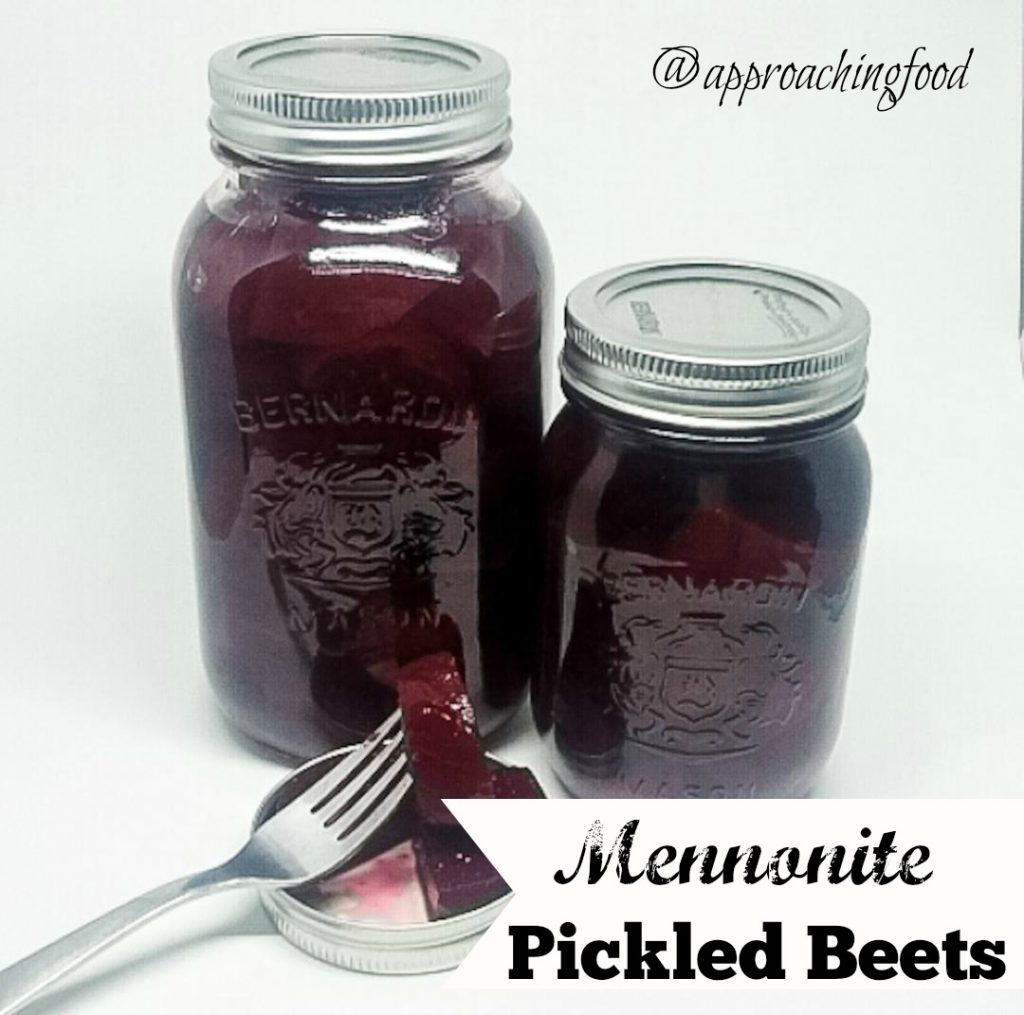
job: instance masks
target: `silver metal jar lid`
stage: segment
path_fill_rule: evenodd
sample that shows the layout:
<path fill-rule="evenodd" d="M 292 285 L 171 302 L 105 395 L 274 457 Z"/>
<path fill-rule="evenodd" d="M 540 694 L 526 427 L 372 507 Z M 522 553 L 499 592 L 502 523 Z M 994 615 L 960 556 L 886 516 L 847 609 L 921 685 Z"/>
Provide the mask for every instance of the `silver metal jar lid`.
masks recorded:
<path fill-rule="evenodd" d="M 488 48 L 454 39 L 421 35 L 333 35 L 275 36 L 236 44 L 214 53 L 209 65 L 209 83 L 213 103 L 209 124 L 215 142 L 247 158 L 278 163 L 359 167 L 467 161 L 497 149 L 509 136 L 508 68 L 503 56 Z"/>
<path fill-rule="evenodd" d="M 394 975 L 409 975 L 444 971 L 458 967 L 511 898 L 506 895 L 479 909 L 437 921 L 392 926 L 350 921 L 324 914 L 283 891 L 263 891 L 261 897 L 264 907 L 280 934 L 293 945 L 315 958 L 336 966 L 361 972 Z"/>
<path fill-rule="evenodd" d="M 864 397 L 869 318 L 866 308 L 852 293 L 825 280 L 791 270 L 761 264 L 687 259 L 629 265 L 591 276 L 571 291 L 566 302 L 566 339 L 560 367 L 566 388 L 615 412 L 665 426 L 732 433 L 808 423 L 858 408 Z"/>
<path fill-rule="evenodd" d="M 313 957 L 336 966 L 362 972 L 386 974 L 414 974 L 444 971 L 458 966 L 512 897 L 510 892 L 478 908 L 443 918 L 391 924 L 361 921 L 317 908 L 292 891 L 281 889 L 266 889 L 261 892 L 262 903 L 278 931 L 287 941 Z M 268 793 L 257 811 L 253 825 L 257 827 L 285 803 L 299 794 L 354 747 L 345 747 L 313 759 L 289 774 Z"/>

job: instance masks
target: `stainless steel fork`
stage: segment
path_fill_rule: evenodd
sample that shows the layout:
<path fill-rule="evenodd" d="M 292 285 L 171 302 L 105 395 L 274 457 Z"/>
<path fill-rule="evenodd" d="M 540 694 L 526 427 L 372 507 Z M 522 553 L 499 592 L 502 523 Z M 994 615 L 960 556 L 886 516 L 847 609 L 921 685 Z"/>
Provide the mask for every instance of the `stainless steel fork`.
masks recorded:
<path fill-rule="evenodd" d="M 257 828 L 245 846 L 231 859 L 219 866 L 166 884 L 115 909 L 0 972 L 0 1015 L 16 1012 L 45 989 L 109 945 L 155 917 L 184 902 L 222 890 L 247 886 L 292 887 L 317 879 L 345 862 L 384 824 L 413 783 L 403 747 L 399 712 L 395 712 L 362 744 Z"/>

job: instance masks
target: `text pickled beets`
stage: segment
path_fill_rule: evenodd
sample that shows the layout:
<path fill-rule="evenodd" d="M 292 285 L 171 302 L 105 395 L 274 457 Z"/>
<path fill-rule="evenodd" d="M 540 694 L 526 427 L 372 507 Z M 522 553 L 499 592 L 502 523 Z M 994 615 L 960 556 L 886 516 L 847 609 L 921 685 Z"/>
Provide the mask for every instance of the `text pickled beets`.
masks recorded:
<path fill-rule="evenodd" d="M 592 885 L 605 876 L 615 858 L 615 876 L 623 885 L 645 880 L 657 885 L 735 883 L 784 885 L 791 882 L 919 885 L 930 879 L 928 846 L 916 845 L 899 853 L 893 831 L 883 832 L 876 841 L 850 849 L 842 845 L 812 847 L 804 856 L 798 847 L 786 846 L 769 853 L 760 846 L 660 846 L 634 868 L 632 853 L 638 819 L 624 824 L 606 852 L 600 820 L 591 825 L 574 868 L 557 870 L 553 880 L 565 885 L 582 875 Z M 512 960 L 509 979 L 532 979 L 539 962 L 557 963 L 557 979 L 694 979 L 725 980 L 740 975 L 752 980 L 785 979 L 781 922 L 764 922 L 762 935 L 739 945 L 718 939 L 697 943 L 689 922 L 673 922 L 671 936 L 659 939 L 646 938 L 641 922 L 625 922 L 622 939 L 577 940 L 575 924 L 565 922 L 556 933 L 540 925 L 510 926 Z M 846 980 L 859 974 L 871 980 L 887 980 L 901 975 L 918 982 L 944 976 L 953 981 L 1001 978 L 1005 974 L 1004 941 L 965 941 L 959 930 L 948 931 L 940 942 L 917 939 L 898 945 L 882 938 L 859 943 L 853 931 L 839 924 L 809 925 L 810 959 L 806 975 L 811 980 Z M 863 828 L 861 838 L 870 839 L 872 830 Z"/>

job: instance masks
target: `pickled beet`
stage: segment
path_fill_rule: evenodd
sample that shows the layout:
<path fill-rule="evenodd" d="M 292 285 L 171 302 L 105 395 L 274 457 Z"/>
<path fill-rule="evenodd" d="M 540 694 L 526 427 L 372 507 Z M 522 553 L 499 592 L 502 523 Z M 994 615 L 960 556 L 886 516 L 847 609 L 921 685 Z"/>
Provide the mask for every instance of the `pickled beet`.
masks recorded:
<path fill-rule="evenodd" d="M 509 888 L 476 844 L 459 825 L 439 823 L 429 820 L 420 826 L 413 840 L 419 875 L 425 894 L 428 911 L 432 919 L 451 915 L 484 905 L 504 894 Z M 543 799 L 544 793 L 530 770 L 525 768 L 506 766 L 491 762 L 489 768 L 490 792 L 486 794 L 498 799 Z M 447 791 L 445 795 L 452 798 L 463 794 Z M 425 812 L 418 796 L 417 805 L 421 815 Z"/>
<path fill-rule="evenodd" d="M 496 899 L 509 890 L 501 876 L 476 845 L 459 826 L 428 825 L 423 826 L 419 836 L 413 842 L 418 872 L 430 918 L 437 919 L 478 908 Z"/>
<path fill-rule="evenodd" d="M 442 798 L 488 798 L 493 796 L 492 777 L 477 736 L 474 711 L 454 657 L 445 653 L 436 653 L 407 664 L 398 672 L 398 694 L 407 753 L 414 778 L 419 811 L 429 821 L 454 824 L 456 819 L 442 802 Z"/>
<path fill-rule="evenodd" d="M 496 799 L 538 799 L 544 797 L 544 793 L 533 774 L 529 769 L 522 767 L 501 766 L 492 769 L 492 782 L 493 794 Z"/>

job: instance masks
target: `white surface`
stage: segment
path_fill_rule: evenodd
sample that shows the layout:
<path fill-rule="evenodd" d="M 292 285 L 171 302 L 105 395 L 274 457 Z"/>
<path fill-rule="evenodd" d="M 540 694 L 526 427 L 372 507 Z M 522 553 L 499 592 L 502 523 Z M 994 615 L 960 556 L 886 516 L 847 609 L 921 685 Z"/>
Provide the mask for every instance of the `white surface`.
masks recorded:
<path fill-rule="evenodd" d="M 406 27 L 472 37 L 500 48 L 512 63 L 516 149 L 508 171 L 542 216 L 556 255 L 559 300 L 574 280 L 616 263 L 668 254 L 730 254 L 805 268 L 849 286 L 874 314 L 869 402 L 862 424 L 875 461 L 875 494 L 844 735 L 818 792 L 833 796 L 1020 796 L 1024 790 L 1022 631 L 1024 616 L 1024 403 L 1017 347 L 1020 24 L 1013 0 L 887 0 L 532 3 L 376 0 L 371 9 L 328 2 L 7 4 L 0 76 L 0 262 L 5 326 L 0 391 L 2 498 L 0 763 L 0 966 L 141 889 L 218 859 L 238 842 L 255 804 L 280 770 L 237 744 L 221 722 L 199 671 L 178 387 L 169 305 L 171 251 L 184 216 L 216 171 L 205 142 L 205 58 L 219 45 L 275 31 Z M 276 938 L 250 899 L 203 902 L 150 928 L 37 1011 L 314 1011 L 411 1001 L 425 1010 L 471 1011 L 480 999 L 442 993 L 443 976 L 419 984 L 342 974 L 307 959 Z M 828 60 L 843 48 L 897 61 L 919 44 L 956 60 L 977 47 L 964 92 L 909 95 L 895 111 L 878 113 L 869 95 L 752 94 L 741 109 L 718 109 L 711 94 L 657 90 L 649 70 L 658 49 L 694 43 L 708 59 Z M 757 1001 L 766 1010 L 860 1012 L 861 1001 L 837 994 Z M 976 999 L 930 996 L 931 1010 L 1019 1011 L 1019 994 Z M 747 1000 L 686 998 L 691 1010 L 741 1010 Z M 557 1001 L 567 1013 L 602 1006 L 592 994 Z M 504 753 L 529 757 L 525 732 Z M 495 995 L 486 1004 L 501 1013 L 519 1004 Z"/>

